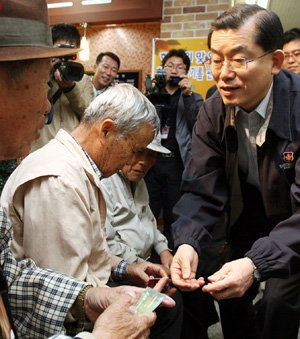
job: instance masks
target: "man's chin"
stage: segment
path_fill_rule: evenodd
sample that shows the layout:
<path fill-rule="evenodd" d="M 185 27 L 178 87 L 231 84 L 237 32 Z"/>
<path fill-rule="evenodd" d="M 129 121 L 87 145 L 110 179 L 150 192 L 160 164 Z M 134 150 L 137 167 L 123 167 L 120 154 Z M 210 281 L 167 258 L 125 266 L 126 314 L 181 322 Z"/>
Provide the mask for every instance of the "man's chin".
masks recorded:
<path fill-rule="evenodd" d="M 237 98 L 230 98 L 222 96 L 222 99 L 225 105 L 227 106 L 231 105 L 229 106 L 240 106 L 240 100 Z"/>

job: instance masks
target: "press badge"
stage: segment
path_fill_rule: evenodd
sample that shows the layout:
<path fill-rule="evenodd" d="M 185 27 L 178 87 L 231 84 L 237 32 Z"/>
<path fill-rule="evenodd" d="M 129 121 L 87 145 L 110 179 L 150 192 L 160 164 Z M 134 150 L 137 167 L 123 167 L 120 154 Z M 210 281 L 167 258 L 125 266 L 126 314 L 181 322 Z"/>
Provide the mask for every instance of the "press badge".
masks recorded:
<path fill-rule="evenodd" d="M 165 126 L 162 128 L 161 135 L 161 139 L 165 140 L 168 139 L 169 132 L 170 128 L 169 126 Z"/>

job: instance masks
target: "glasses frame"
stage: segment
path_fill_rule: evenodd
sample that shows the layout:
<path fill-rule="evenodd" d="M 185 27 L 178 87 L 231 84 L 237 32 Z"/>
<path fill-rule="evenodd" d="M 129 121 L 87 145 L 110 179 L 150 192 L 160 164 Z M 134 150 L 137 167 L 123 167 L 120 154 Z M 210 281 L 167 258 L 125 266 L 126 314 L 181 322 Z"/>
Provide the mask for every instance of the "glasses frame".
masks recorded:
<path fill-rule="evenodd" d="M 228 60 L 221 61 L 221 63 L 217 65 L 219 66 L 220 64 L 220 68 L 216 68 L 218 69 L 217 70 L 221 71 L 225 63 L 229 66 L 232 71 L 236 72 L 240 70 L 246 70 L 247 68 L 248 63 L 250 63 L 259 59 L 269 54 L 274 52 L 276 50 L 274 49 L 272 50 L 270 50 L 259 56 L 248 60 L 246 58 L 243 62 L 243 67 L 239 68 L 234 68 L 231 63 L 233 60 L 234 62 L 234 58 L 231 58 Z M 213 63 L 212 61 L 211 66 L 213 68 L 214 68 Z M 244 67 L 246 68 L 243 68 Z"/>
<path fill-rule="evenodd" d="M 292 57 L 294 61 L 297 60 L 299 60 L 300 59 L 300 49 L 297 49 L 289 53 L 288 52 L 284 52 L 284 58 L 285 60 L 289 60 Z M 295 53 L 299 53 L 298 55 L 295 55 Z"/>
<path fill-rule="evenodd" d="M 175 65 L 177 64 L 169 63 L 171 64 L 166 64 L 164 65 L 164 69 L 166 68 L 170 70 L 174 70 L 173 69 L 181 71 L 186 71 L 186 67 L 185 64 L 181 64 Z M 177 68 L 182 65 L 183 65 L 183 68 Z"/>

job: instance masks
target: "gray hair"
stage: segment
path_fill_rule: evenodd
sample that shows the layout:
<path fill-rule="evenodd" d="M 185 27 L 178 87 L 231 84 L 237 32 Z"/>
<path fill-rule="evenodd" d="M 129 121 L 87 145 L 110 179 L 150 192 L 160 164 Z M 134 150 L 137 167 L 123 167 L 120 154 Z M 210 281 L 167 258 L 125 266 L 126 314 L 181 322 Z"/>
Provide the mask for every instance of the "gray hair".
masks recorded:
<path fill-rule="evenodd" d="M 149 123 L 157 135 L 159 129 L 160 123 L 156 110 L 152 103 L 137 89 L 133 86 L 128 84 L 123 83 L 121 84 L 117 84 L 109 88 L 103 93 L 93 100 L 86 110 L 82 120 L 88 125 L 90 126 L 97 122 L 102 121 L 105 119 L 112 119 L 120 136 L 123 136 L 137 131 L 143 123 Z"/>

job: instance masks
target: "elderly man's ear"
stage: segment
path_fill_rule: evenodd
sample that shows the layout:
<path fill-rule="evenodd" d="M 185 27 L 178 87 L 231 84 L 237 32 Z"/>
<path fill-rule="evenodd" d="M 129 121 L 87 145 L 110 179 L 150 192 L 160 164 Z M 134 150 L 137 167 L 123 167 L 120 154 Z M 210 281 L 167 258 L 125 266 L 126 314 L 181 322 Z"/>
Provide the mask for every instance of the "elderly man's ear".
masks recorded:
<path fill-rule="evenodd" d="M 272 54 L 273 64 L 272 71 L 272 75 L 274 75 L 278 74 L 282 66 L 282 64 L 284 60 L 284 54 L 282 50 L 280 49 L 276 49 Z"/>
<path fill-rule="evenodd" d="M 107 139 L 109 137 L 116 137 L 117 131 L 116 132 L 114 121 L 110 119 L 105 119 L 97 125 L 97 128 L 99 136 L 101 139 L 103 138 Z"/>

